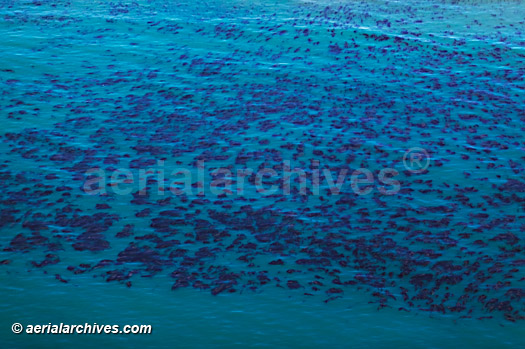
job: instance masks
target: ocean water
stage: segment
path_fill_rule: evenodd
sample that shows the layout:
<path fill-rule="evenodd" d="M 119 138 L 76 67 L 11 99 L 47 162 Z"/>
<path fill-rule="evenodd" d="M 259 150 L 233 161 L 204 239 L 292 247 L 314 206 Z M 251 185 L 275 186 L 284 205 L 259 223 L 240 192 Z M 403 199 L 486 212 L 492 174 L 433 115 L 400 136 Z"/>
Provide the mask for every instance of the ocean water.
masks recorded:
<path fill-rule="evenodd" d="M 181 1 L 1 1 L 0 130 L 0 274 L 1 348 L 107 345 L 113 347 L 271 347 L 442 348 L 446 347 L 525 348 L 525 177 L 525 4 L 521 1 Z M 14 334 L 11 325 L 66 324 L 152 325 L 151 334 Z"/>

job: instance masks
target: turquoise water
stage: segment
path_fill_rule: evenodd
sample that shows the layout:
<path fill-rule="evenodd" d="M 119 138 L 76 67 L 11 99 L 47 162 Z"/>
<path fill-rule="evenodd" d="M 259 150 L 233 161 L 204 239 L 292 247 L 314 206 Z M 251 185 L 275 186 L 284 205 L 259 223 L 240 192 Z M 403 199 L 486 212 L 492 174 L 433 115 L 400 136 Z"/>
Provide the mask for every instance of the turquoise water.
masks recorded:
<path fill-rule="evenodd" d="M 114 346 L 191 347 L 259 346 L 264 347 L 456 347 L 525 348 L 524 305 L 525 159 L 525 84 L 525 7 L 522 1 L 296 1 L 118 2 L 114 1 L 0 1 L 0 29 L 3 52 L 0 70 L 1 163 L 0 168 L 0 277 L 2 348 L 110 345 Z M 152 334 L 12 334 L 12 323 L 31 324 L 152 324 Z M 359 168 L 370 171 L 369 193 L 360 195 L 351 176 Z M 384 169 L 393 171 L 386 179 L 379 176 Z M 249 168 L 246 178 L 237 174 Z"/>

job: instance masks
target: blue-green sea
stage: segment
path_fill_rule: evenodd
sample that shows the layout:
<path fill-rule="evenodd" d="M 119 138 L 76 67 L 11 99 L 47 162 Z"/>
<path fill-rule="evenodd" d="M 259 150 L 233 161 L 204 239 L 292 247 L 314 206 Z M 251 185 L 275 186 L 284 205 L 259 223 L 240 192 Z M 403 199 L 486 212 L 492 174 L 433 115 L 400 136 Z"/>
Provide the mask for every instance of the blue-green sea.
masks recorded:
<path fill-rule="evenodd" d="M 223 0 L 191 1 L 0 0 L 0 348 L 111 347 L 194 348 L 266 347 L 277 348 L 525 348 L 525 3 L 521 1 L 326 0 L 296 1 Z M 28 325 L 62 325 L 152 325 L 150 334 L 29 334 Z M 23 325 L 23 333 L 13 333 L 14 322 Z"/>

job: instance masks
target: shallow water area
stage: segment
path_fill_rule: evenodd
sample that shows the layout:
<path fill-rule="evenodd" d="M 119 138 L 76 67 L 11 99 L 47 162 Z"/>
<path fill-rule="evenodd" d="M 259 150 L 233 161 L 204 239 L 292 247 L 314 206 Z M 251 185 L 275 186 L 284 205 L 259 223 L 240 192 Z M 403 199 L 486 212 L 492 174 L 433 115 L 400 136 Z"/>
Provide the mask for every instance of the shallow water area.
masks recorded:
<path fill-rule="evenodd" d="M 30 1 L 0 1 L 2 60 L 0 67 L 0 278 L 2 347 L 90 346 L 97 345 L 169 347 L 300 347 L 341 346 L 370 348 L 525 347 L 524 336 L 525 126 L 525 26 L 523 1 L 233 1 L 181 2 L 151 1 L 119 2 L 34 0 Z M 152 334 L 13 334 L 10 325 L 15 324 L 152 324 Z M 371 172 L 370 193 L 359 195 L 352 176 L 358 168 Z M 386 168 L 392 177 L 381 177 Z"/>

